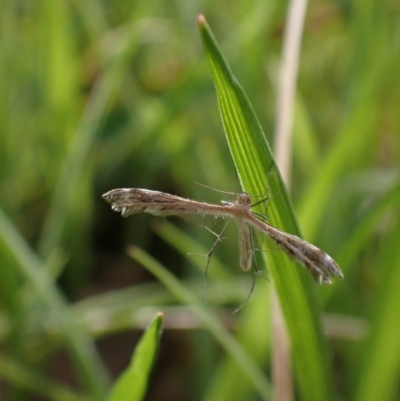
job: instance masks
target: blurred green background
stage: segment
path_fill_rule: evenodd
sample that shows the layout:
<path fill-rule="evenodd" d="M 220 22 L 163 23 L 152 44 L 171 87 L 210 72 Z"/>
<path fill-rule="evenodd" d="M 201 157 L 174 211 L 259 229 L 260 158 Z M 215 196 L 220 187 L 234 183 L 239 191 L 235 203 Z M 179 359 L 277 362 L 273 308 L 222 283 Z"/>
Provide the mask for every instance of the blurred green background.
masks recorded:
<path fill-rule="evenodd" d="M 196 182 L 227 191 L 238 190 L 235 171 L 223 133 L 214 87 L 201 45 L 195 16 L 204 13 L 225 55 L 253 105 L 269 141 L 273 142 L 277 82 L 288 3 L 273 1 L 195 1 L 3 0 L 0 4 L 0 336 L 0 394 L 2 400 L 102 400 L 112 382 L 127 365 L 140 333 L 158 309 L 166 314 L 159 355 L 147 395 L 148 400 L 245 400 L 260 399 L 247 380 L 236 372 L 224 352 L 198 320 L 124 251 L 130 243 L 141 247 L 167 267 L 199 298 L 208 297 L 208 308 L 222 319 L 269 378 L 270 358 L 269 295 L 271 284 L 259 278 L 250 300 L 236 316 L 231 312 L 246 300 L 253 278 L 239 271 L 236 232 L 232 228 L 211 259 L 207 291 L 203 288 L 205 257 L 186 254 L 208 252 L 215 238 L 200 225 L 204 224 L 218 232 L 218 222 L 199 219 L 165 221 L 140 214 L 125 221 L 100 198 L 103 193 L 117 187 L 139 187 L 163 191 L 200 200 L 219 202 L 222 195 L 200 186 Z M 295 118 L 291 195 L 303 236 L 331 254 L 343 269 L 346 280 L 318 289 L 324 312 L 321 317 L 328 339 L 333 400 L 400 400 L 400 210 L 399 160 L 400 156 L 400 3 L 396 1 L 312 1 L 308 7 L 301 53 Z"/>

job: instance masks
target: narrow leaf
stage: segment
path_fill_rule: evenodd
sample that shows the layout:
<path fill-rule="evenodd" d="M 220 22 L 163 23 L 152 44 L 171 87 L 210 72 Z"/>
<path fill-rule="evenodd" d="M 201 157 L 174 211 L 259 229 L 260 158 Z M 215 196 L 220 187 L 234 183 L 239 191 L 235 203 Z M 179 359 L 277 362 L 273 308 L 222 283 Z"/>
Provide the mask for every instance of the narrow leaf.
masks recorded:
<path fill-rule="evenodd" d="M 143 399 L 148 385 L 149 376 L 156 358 L 162 329 L 163 314 L 159 312 L 142 337 L 134 352 L 129 366 L 122 374 L 113 388 L 108 401 L 139 401 Z"/>
<path fill-rule="evenodd" d="M 283 183 L 267 141 L 252 107 L 243 90 L 231 72 L 203 16 L 198 16 L 198 22 L 205 52 L 209 63 L 216 88 L 221 115 L 228 143 L 243 189 L 253 195 L 265 194 L 267 181 L 270 194 L 274 195 L 268 210 L 269 217 L 274 225 L 291 233 L 298 234 L 297 224 Z M 324 344 L 319 317 L 320 312 L 316 296 L 315 284 L 304 270 L 296 267 L 282 252 L 266 252 L 266 254 L 276 287 L 290 336 L 296 370 L 295 371 L 303 398 L 309 400 L 329 399 L 329 376 Z"/>

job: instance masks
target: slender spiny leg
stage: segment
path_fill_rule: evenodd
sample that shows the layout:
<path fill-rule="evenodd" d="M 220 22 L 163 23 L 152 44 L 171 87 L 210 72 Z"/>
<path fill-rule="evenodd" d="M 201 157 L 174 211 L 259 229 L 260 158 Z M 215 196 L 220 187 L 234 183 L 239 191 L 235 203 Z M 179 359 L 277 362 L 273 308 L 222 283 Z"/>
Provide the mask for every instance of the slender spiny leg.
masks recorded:
<path fill-rule="evenodd" d="M 232 219 L 228 219 L 223 228 L 220 234 L 217 234 L 207 227 L 205 226 L 206 229 L 217 237 L 216 241 L 215 241 L 210 250 L 206 255 L 207 261 L 206 260 L 205 275 L 204 287 L 205 295 L 205 304 L 208 304 L 207 288 L 208 278 L 208 269 L 212 255 L 214 251 L 218 244 L 218 243 L 222 242 L 222 239 L 223 235 Z"/>
<path fill-rule="evenodd" d="M 270 204 L 270 199 L 268 187 L 267 186 L 267 190 L 266 197 L 250 205 L 251 209 L 252 208 L 260 204 L 265 202 L 266 204 L 266 206 L 263 214 L 255 212 L 252 213 L 257 216 L 259 218 L 265 221 L 268 221 L 267 210 Z"/>

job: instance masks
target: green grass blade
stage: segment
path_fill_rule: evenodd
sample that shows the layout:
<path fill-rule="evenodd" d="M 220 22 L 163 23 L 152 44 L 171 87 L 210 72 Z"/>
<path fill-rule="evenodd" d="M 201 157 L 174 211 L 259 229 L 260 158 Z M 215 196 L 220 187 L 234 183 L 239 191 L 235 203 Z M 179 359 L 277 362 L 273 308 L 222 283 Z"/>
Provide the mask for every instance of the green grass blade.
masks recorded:
<path fill-rule="evenodd" d="M 399 288 L 400 284 L 400 250 L 398 238 L 400 237 L 400 225 L 398 222 L 395 231 L 389 240 L 388 245 L 383 247 L 382 267 L 384 265 L 384 273 L 376 303 L 377 305 L 374 311 L 374 318 L 372 322 L 372 331 L 365 347 L 367 351 L 362 361 L 356 394 L 353 399 L 358 401 L 389 400 L 395 399 L 394 394 L 397 392 L 400 362 L 400 343 L 398 339 L 400 331 L 400 320 L 397 315 L 400 308 Z"/>
<path fill-rule="evenodd" d="M 367 245 L 368 238 L 370 239 L 377 227 L 382 221 L 384 217 L 393 206 L 399 204 L 400 196 L 400 185 L 396 185 L 395 187 L 387 191 L 365 215 L 364 217 L 355 228 L 347 240 L 345 245 L 338 253 L 338 257 L 337 259 L 340 263 L 345 268 L 355 261 L 357 257 Z"/>
<path fill-rule="evenodd" d="M 139 401 L 143 399 L 148 386 L 149 377 L 157 355 L 162 328 L 163 314 L 159 312 L 142 337 L 134 352 L 129 366 L 119 378 L 112 391 L 108 401 Z"/>
<path fill-rule="evenodd" d="M 118 88 L 121 84 L 124 69 L 129 59 L 137 48 L 138 33 L 133 20 L 131 28 L 121 44 L 120 50 L 109 64 L 104 73 L 95 84 L 79 123 L 77 127 L 62 165 L 48 214 L 46 218 L 39 244 L 39 254 L 46 258 L 58 245 L 62 238 L 67 222 L 68 214 L 75 197 L 79 196 L 79 186 L 86 167 L 89 154 L 98 133 L 107 115 L 109 106 Z"/>
<path fill-rule="evenodd" d="M 5 260 L 9 261 L 8 265 L 15 266 L 20 276 L 24 278 L 37 296 L 49 310 L 49 313 L 55 323 L 59 325 L 63 335 L 63 339 L 78 372 L 80 380 L 89 393 L 98 399 L 102 397 L 106 389 L 108 377 L 90 339 L 85 336 L 69 319 L 66 301 L 55 286 L 47 271 L 43 268 L 41 260 L 32 251 L 27 244 L 0 209 L 0 254 L 2 254 Z"/>
<path fill-rule="evenodd" d="M 21 365 L 20 363 L 10 358 L 6 358 L 3 354 L 0 359 L 0 377 L 4 380 L 16 387 L 22 389 L 42 395 L 47 399 L 53 401 L 91 401 L 92 398 L 76 394 L 69 389 L 38 373 L 33 370 Z"/>
<path fill-rule="evenodd" d="M 271 307 L 270 303 L 271 299 L 270 293 L 271 287 L 268 281 L 264 280 L 257 280 L 255 291 L 251 295 L 251 299 L 240 312 L 237 322 L 235 332 L 235 337 L 241 345 L 259 366 L 264 367 L 269 366 L 269 358 L 271 351 Z M 235 360 L 231 355 L 226 355 L 225 358 L 220 358 L 220 363 L 213 373 L 211 382 L 207 386 L 207 391 L 203 397 L 203 401 L 241 401 L 253 398 L 253 390 L 251 382 L 238 365 Z"/>
<path fill-rule="evenodd" d="M 297 235 L 297 226 L 288 197 L 268 144 L 255 114 L 244 92 L 232 74 L 204 18 L 200 15 L 198 22 L 205 52 L 209 63 L 216 88 L 221 115 L 228 143 L 243 189 L 252 194 L 264 194 L 267 177 L 269 189 L 273 195 L 273 201 L 267 211 L 273 224 Z M 294 267 L 292 262 L 281 252 L 268 252 L 267 256 L 290 335 L 297 378 L 303 398 L 309 400 L 329 399 L 330 387 L 324 340 L 319 320 L 319 311 L 314 286 L 310 284 L 310 277 L 306 277 L 305 272 Z"/>
<path fill-rule="evenodd" d="M 211 312 L 207 310 L 202 301 L 198 298 L 175 278 L 165 267 L 161 265 L 154 259 L 143 251 L 136 247 L 128 249 L 128 254 L 134 259 L 141 264 L 161 282 L 165 285 L 172 294 L 183 304 L 191 306 L 194 312 L 219 342 L 229 355 L 231 355 L 245 372 L 255 388 L 259 391 L 260 397 L 264 400 L 269 400 L 271 392 L 269 383 L 260 370 L 253 361 L 243 349 L 237 341 L 221 323 Z"/>

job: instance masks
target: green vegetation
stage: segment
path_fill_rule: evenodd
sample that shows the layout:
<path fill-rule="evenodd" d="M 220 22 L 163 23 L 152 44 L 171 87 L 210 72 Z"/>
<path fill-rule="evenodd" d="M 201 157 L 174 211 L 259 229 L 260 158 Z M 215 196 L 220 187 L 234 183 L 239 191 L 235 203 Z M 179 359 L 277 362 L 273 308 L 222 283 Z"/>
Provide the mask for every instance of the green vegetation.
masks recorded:
<path fill-rule="evenodd" d="M 292 344 L 293 370 L 297 399 L 366 400 L 395 400 L 399 398 L 400 272 L 400 185 L 398 163 L 400 152 L 400 55 L 399 8 L 396 1 L 332 2 L 315 1 L 309 4 L 301 52 L 293 132 L 293 161 L 290 197 L 285 192 L 263 136 L 273 144 L 278 77 L 287 4 L 256 1 L 207 3 L 185 2 L 17 1 L 0 1 L 0 342 L 0 400 L 32 400 L 39 396 L 47 400 L 73 401 L 122 400 L 133 381 L 136 399 L 157 399 L 168 393 L 173 400 L 219 400 L 272 399 L 270 292 L 276 284 Z M 222 222 L 198 217 L 187 222 L 175 219 L 165 220 L 140 215 L 124 220 L 101 199 L 101 194 L 116 187 L 141 187 L 217 203 L 222 194 L 199 186 L 197 182 L 225 191 L 239 191 L 239 183 L 252 194 L 265 194 L 267 182 L 270 199 L 266 213 L 273 225 L 301 235 L 336 258 L 346 278 L 329 286 L 318 286 L 304 269 L 287 258 L 268 240 L 258 244 L 257 261 L 265 279 L 258 275 L 253 292 L 246 303 L 254 275 L 239 271 L 236 228 L 230 227 L 211 259 L 206 287 L 204 283 L 205 258 L 193 254 L 208 252 L 215 238 L 201 224 L 219 233 Z M 219 44 L 204 25 L 198 29 L 195 17 L 203 12 Z M 160 343 L 161 320 L 158 310 L 166 316 Z M 144 340 L 137 345 L 143 329 L 149 326 Z M 245 302 L 238 314 L 231 313 Z M 218 49 L 222 50 L 228 70 Z"/>

